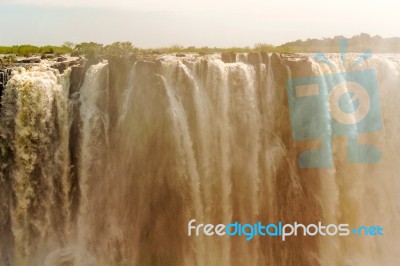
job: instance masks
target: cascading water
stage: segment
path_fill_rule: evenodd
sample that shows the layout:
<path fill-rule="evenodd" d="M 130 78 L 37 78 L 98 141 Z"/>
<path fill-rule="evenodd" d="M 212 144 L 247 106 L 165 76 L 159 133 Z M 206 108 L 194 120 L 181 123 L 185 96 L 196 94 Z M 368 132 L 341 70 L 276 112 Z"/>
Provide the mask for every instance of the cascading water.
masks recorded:
<path fill-rule="evenodd" d="M 2 99 L 1 134 L 1 172 L 2 228 L 1 232 L 2 258 L 4 266 L 13 261 L 17 265 L 39 264 L 49 251 L 58 245 L 62 245 L 68 233 L 69 205 L 68 193 L 69 187 L 68 170 L 68 115 L 67 88 L 69 84 L 68 73 L 64 75 L 59 75 L 53 70 L 35 68 L 29 71 L 18 69 L 8 84 Z"/>
<path fill-rule="evenodd" d="M 328 74 L 338 70 L 316 61 L 309 55 L 286 56 L 275 54 L 241 54 L 231 63 L 224 63 L 219 55 L 177 57 L 164 55 L 157 59 L 130 61 L 121 59 L 106 61 L 90 66 L 79 89 L 71 92 L 70 70 L 61 75 L 45 66 L 26 70 L 16 68 L 2 95 L 0 135 L 1 166 L 0 170 L 0 265 L 274 265 L 394 265 L 399 262 L 397 241 L 400 235 L 395 225 L 400 221 L 400 203 L 397 192 L 400 188 L 400 180 L 397 176 L 399 160 L 395 152 L 400 149 L 399 132 L 400 122 L 396 112 L 400 94 L 396 90 L 400 82 L 400 57 L 396 55 L 377 55 L 359 65 L 355 69 L 372 68 L 377 71 L 383 126 L 381 131 L 360 136 L 360 142 L 372 141 L 382 153 L 382 161 L 377 164 L 347 164 L 346 159 L 346 138 L 333 137 L 334 169 L 301 169 L 296 165 L 299 152 L 319 145 L 318 140 L 298 142 L 292 139 L 286 82 L 291 78 Z M 296 236 L 283 241 L 274 237 L 256 237 L 249 241 L 239 237 L 187 236 L 187 222 L 194 218 L 200 223 L 225 224 L 236 221 L 243 223 L 269 222 L 330 223 L 381 225 L 385 231 L 384 237 Z M 341 57 L 332 54 L 330 60 L 339 66 Z"/>

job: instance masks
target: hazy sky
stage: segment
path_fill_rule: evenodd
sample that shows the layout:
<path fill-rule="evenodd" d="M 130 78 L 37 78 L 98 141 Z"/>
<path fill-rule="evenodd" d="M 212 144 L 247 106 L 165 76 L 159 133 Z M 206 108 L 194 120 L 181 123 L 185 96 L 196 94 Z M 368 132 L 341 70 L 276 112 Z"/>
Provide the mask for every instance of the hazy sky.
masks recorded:
<path fill-rule="evenodd" d="M 364 32 L 385 37 L 400 36 L 400 4 L 393 0 L 338 0 L 334 1 L 298 0 L 282 0 L 278 1 L 262 0 L 118 0 L 0 0 L 0 45 L 22 44 L 29 43 L 38 45 L 53 44 L 61 44 L 66 41 L 78 42 L 93 41 L 106 44 L 116 41 L 130 41 L 137 46 L 145 48 L 168 46 L 173 44 L 217 47 L 240 46 L 251 46 L 259 42 L 278 44 L 298 39 L 329 37 L 343 35 L 347 37 Z"/>

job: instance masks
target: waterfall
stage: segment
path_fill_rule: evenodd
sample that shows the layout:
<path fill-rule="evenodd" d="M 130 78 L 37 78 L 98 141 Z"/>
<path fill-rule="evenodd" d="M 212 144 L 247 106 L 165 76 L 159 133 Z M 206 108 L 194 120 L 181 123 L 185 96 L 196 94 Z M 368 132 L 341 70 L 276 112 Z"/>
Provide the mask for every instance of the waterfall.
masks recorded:
<path fill-rule="evenodd" d="M 68 155 L 68 105 L 65 88 L 69 86 L 69 80 L 68 73 L 59 76 L 54 70 L 34 68 L 30 70 L 21 69 L 15 69 L 13 77 L 8 83 L 2 99 L 1 134 L 0 144 L 1 150 L 1 178 L 2 222 L 1 239 L 3 264 L 7 265 L 13 261 L 17 265 L 39 264 L 49 251 L 67 241 L 68 233 L 69 208 L 68 189 L 69 185 L 68 172 L 69 168 Z"/>
<path fill-rule="evenodd" d="M 227 62 L 220 54 L 178 57 L 167 55 L 138 60 L 112 58 L 88 67 L 83 82 L 73 90 L 70 69 L 62 74 L 43 65 L 27 69 L 15 67 L 3 92 L 0 109 L 0 265 L 285 265 L 393 265 L 397 264 L 400 212 L 398 166 L 400 119 L 396 112 L 400 96 L 397 90 L 400 83 L 400 56 L 385 54 L 377 55 L 355 66 L 357 55 L 349 55 L 344 65 L 337 54 L 328 55 L 331 65 L 316 61 L 312 55 L 256 54 L 237 54 Z M 348 163 L 348 139 L 344 136 L 333 136 L 329 147 L 333 160 L 332 168 L 299 168 L 298 155 L 308 149 L 320 149 L 322 139 L 294 140 L 287 88 L 288 81 L 300 78 L 319 76 L 328 84 L 332 73 L 345 73 L 351 67 L 351 71 L 375 69 L 377 77 L 382 129 L 371 133 L 359 133 L 358 144 L 372 144 L 383 155 L 379 163 Z M 296 236 L 283 241 L 278 237 L 255 237 L 249 242 L 244 237 L 188 236 L 186 227 L 192 218 L 198 223 L 210 224 L 273 222 L 312 224 L 349 223 L 352 227 L 379 225 L 384 228 L 384 236 Z"/>

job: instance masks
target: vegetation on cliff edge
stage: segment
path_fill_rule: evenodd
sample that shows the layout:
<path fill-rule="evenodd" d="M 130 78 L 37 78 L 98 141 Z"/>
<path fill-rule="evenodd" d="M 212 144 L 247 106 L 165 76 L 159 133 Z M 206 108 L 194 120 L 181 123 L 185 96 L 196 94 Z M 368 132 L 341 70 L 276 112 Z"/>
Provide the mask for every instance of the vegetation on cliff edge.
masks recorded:
<path fill-rule="evenodd" d="M 49 45 L 41 47 L 30 45 L 0 46 L 0 54 L 13 54 L 19 56 L 25 56 L 51 54 L 71 54 L 76 56 L 83 55 L 87 57 L 124 56 L 131 54 L 152 54 L 175 53 L 196 53 L 200 54 L 221 53 L 261 52 L 299 53 L 330 52 L 339 52 L 339 40 L 345 38 L 342 36 L 336 36 L 332 38 L 299 40 L 293 42 L 289 42 L 282 45 L 276 46 L 266 43 L 260 43 L 256 44 L 252 47 L 230 47 L 230 48 L 182 46 L 176 45 L 154 49 L 143 49 L 135 47 L 131 42 L 117 42 L 107 45 L 91 42 L 85 42 L 77 44 L 66 42 L 61 46 L 53 46 Z M 371 36 L 365 33 L 348 38 L 348 43 L 347 52 L 363 52 L 368 49 L 376 53 L 400 53 L 400 37 L 390 38 L 383 38 L 379 36 Z"/>

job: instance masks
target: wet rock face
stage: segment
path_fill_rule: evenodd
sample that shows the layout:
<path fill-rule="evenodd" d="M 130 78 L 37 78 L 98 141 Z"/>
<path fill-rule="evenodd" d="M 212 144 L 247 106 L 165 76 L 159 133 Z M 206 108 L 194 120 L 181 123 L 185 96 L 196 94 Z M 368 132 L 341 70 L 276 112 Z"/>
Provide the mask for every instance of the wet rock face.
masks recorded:
<path fill-rule="evenodd" d="M 62 62 L 67 60 L 67 58 L 62 56 L 58 57 L 56 61 L 58 62 Z"/>
<path fill-rule="evenodd" d="M 11 74 L 11 69 L 0 69 L 0 98 L 3 94 L 3 91 L 7 83 L 10 78 Z"/>
<path fill-rule="evenodd" d="M 18 63 L 40 63 L 41 61 L 42 60 L 38 57 L 32 57 L 30 58 L 26 58 L 19 60 L 18 59 Z"/>
<path fill-rule="evenodd" d="M 51 67 L 56 69 L 59 70 L 60 73 L 63 73 L 67 68 L 75 66 L 82 66 L 84 61 L 85 60 L 79 59 L 81 58 L 74 60 L 68 60 L 68 59 L 63 57 L 59 57 L 58 59 L 57 57 L 57 62 L 52 65 Z"/>
<path fill-rule="evenodd" d="M 52 59 L 56 56 L 54 54 L 50 53 L 46 53 L 42 55 L 41 58 L 42 59 Z"/>
<path fill-rule="evenodd" d="M 71 67 L 70 82 L 69 94 L 70 96 L 75 93 L 79 91 L 79 89 L 83 82 L 85 72 L 84 67 L 80 65 L 76 65 Z"/>
<path fill-rule="evenodd" d="M 256 65 L 262 63 L 263 63 L 263 59 L 261 54 L 259 53 L 249 53 L 247 57 L 248 59 L 248 63 L 251 64 Z"/>
<path fill-rule="evenodd" d="M 232 53 L 225 53 L 221 54 L 221 60 L 225 63 L 235 63 L 236 61 L 236 54 Z"/>

